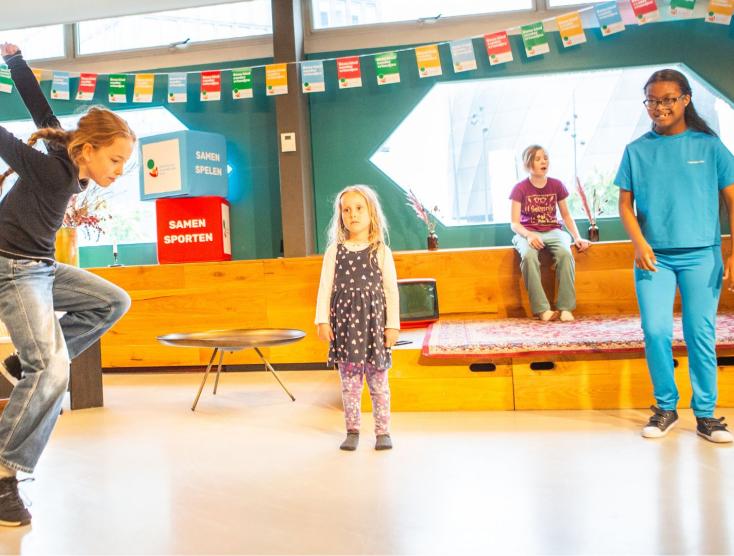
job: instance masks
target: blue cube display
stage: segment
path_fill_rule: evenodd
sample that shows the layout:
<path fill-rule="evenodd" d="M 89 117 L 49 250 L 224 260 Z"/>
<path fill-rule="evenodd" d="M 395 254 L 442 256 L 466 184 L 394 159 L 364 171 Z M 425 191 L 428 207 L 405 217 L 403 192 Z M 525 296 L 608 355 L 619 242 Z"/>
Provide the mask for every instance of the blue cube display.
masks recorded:
<path fill-rule="evenodd" d="M 228 191 L 228 183 L 226 149 L 226 141 L 223 135 L 214 133 L 186 130 L 147 137 L 140 139 L 140 194 L 142 200 L 175 197 L 217 196 L 226 198 Z"/>

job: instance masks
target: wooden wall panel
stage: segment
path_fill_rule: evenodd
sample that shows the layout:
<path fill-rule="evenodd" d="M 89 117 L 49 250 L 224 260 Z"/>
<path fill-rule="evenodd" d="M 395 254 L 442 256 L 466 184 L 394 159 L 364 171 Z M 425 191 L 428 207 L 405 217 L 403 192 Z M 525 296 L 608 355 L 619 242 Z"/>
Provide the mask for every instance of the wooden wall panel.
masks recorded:
<path fill-rule="evenodd" d="M 155 339 L 160 334 L 225 328 L 278 327 L 303 329 L 307 337 L 298 343 L 271 350 L 272 361 L 278 363 L 318 363 L 326 361 L 327 346 L 317 339 L 313 319 L 322 257 L 312 256 L 300 258 L 90 269 L 130 292 L 133 302 L 130 312 L 102 339 L 103 367 L 148 367 L 204 364 L 208 359 L 205 352 L 162 346 Z M 519 269 L 519 258 L 513 248 L 502 247 L 482 249 L 453 249 L 394 253 L 400 278 L 432 277 L 437 279 L 441 315 L 459 317 L 474 313 L 497 318 L 529 316 L 529 309 Z M 576 255 L 577 315 L 637 313 L 632 272 L 633 251 L 629 241 L 594 244 L 588 252 Z M 246 352 L 233 354 L 233 364 L 258 360 Z M 734 309 L 733 295 L 723 292 L 721 308 Z M 548 270 L 545 280 L 553 284 L 553 275 Z"/>

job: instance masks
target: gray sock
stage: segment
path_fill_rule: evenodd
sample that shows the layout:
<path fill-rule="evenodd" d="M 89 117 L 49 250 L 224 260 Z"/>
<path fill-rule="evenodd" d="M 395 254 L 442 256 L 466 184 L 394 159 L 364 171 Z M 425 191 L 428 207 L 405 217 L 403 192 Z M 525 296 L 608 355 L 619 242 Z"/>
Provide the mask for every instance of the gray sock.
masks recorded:
<path fill-rule="evenodd" d="M 352 451 L 356 450 L 359 442 L 359 432 L 348 432 L 346 438 L 340 446 L 340 450 Z"/>
<path fill-rule="evenodd" d="M 387 450 L 392 449 L 393 445 L 392 444 L 391 438 L 389 434 L 377 434 L 376 439 L 375 450 Z"/>

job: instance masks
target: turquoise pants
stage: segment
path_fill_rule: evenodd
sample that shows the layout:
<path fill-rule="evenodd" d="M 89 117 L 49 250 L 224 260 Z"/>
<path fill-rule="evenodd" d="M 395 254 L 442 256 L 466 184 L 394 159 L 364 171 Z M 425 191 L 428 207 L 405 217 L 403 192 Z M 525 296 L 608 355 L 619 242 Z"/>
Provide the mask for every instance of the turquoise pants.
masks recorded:
<path fill-rule="evenodd" d="M 546 232 L 535 232 L 542 240 L 552 255 L 556 266 L 557 310 L 573 311 L 576 307 L 575 278 L 575 263 L 571 250 L 571 238 L 569 234 L 559 229 Z M 538 256 L 540 252 L 529 245 L 527 239 L 516 234 L 513 238 L 513 244 L 521 257 L 520 267 L 530 301 L 531 310 L 533 314 L 538 314 L 551 309 L 551 307 L 541 282 L 541 270 Z"/>
<path fill-rule="evenodd" d="M 715 347 L 715 322 L 722 281 L 723 266 L 720 245 L 691 249 L 655 250 L 657 273 L 634 268 L 635 284 L 645 342 L 645 353 L 658 406 L 664 410 L 676 410 L 679 394 L 675 382 L 672 349 L 673 325 L 673 306 L 676 289 L 680 289 L 682 304 L 682 319 L 684 338 L 688 349 L 690 378 L 693 392 L 691 406 L 696 417 L 712 417 L 717 399 L 717 365 Z"/>

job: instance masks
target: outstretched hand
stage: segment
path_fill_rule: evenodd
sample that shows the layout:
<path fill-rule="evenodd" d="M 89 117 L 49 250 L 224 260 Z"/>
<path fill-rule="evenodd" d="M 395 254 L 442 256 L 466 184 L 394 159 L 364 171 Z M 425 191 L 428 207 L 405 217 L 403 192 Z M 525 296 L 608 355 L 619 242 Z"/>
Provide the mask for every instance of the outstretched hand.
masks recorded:
<path fill-rule="evenodd" d="M 19 51 L 19 47 L 17 45 L 10 43 L 7 42 L 0 44 L 0 54 L 3 56 L 10 56 L 15 54 Z"/>

